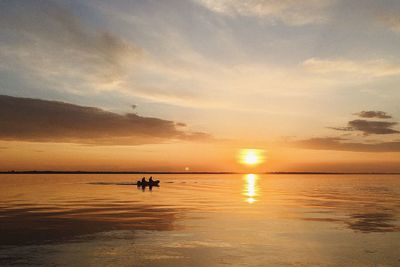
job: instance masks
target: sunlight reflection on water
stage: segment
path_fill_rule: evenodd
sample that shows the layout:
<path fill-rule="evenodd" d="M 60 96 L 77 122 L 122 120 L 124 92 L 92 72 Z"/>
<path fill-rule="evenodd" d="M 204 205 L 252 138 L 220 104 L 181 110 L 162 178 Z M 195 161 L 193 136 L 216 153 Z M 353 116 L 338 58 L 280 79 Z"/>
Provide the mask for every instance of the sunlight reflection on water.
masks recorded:
<path fill-rule="evenodd" d="M 258 195 L 258 183 L 257 185 L 258 176 L 254 174 L 245 174 L 244 177 L 245 182 L 243 194 L 247 197 L 246 200 L 247 203 L 251 204 L 257 201 L 256 198 Z"/>

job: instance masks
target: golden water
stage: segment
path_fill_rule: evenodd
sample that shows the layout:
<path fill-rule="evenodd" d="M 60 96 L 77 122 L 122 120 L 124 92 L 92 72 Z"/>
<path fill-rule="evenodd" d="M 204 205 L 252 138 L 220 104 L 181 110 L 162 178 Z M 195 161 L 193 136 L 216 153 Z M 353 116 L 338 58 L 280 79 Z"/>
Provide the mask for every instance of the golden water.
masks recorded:
<path fill-rule="evenodd" d="M 206 266 L 232 265 L 267 266 L 400 266 L 400 176 L 390 175 L 222 175 L 156 175 L 161 181 L 161 187 L 143 191 L 129 184 L 140 179 L 142 175 L 0 175 L 0 265 L 95 266 Z"/>

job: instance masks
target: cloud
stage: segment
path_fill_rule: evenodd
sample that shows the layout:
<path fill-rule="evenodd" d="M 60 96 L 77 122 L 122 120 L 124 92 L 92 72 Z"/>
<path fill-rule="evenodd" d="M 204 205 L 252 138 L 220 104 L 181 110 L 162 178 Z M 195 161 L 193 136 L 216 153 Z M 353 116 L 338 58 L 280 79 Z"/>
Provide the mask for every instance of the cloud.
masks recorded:
<path fill-rule="evenodd" d="M 371 144 L 352 142 L 347 142 L 347 140 L 343 138 L 331 137 L 323 137 L 321 138 L 313 138 L 301 140 L 290 142 L 292 146 L 306 149 L 323 150 L 347 151 L 358 152 L 400 152 L 400 141 L 386 142 L 380 142 Z"/>
<path fill-rule="evenodd" d="M 388 13 L 378 17 L 378 21 L 382 23 L 384 25 L 389 29 L 395 32 L 399 32 L 400 34 L 400 15 L 398 14 L 392 14 Z"/>
<path fill-rule="evenodd" d="M 304 0 L 300 1 L 284 0 L 277 1 L 271 0 L 194 0 L 209 9 L 215 12 L 231 16 L 253 16 L 268 19 L 271 23 L 282 22 L 289 25 L 296 25 L 317 24 L 325 22 L 327 19 L 326 8 L 334 1 L 326 0 Z"/>
<path fill-rule="evenodd" d="M 386 60 L 380 59 L 374 60 L 360 61 L 356 61 L 345 59 L 329 59 L 312 58 L 305 60 L 302 64 L 308 71 L 321 74 L 348 74 L 354 75 L 371 77 L 376 78 L 388 76 L 399 75 L 400 73 L 400 64 L 389 62 Z"/>
<path fill-rule="evenodd" d="M 353 120 L 348 122 L 348 126 L 346 127 L 328 127 L 331 129 L 343 131 L 359 131 L 363 132 L 364 135 L 375 134 L 393 134 L 400 133 L 400 131 L 391 128 L 396 125 L 398 124 L 395 122 L 377 121 L 373 121 L 357 119 L 358 120 Z"/>
<path fill-rule="evenodd" d="M 14 87 L 21 91 L 30 91 L 29 95 L 35 96 L 35 92 L 58 91 L 64 95 L 83 96 L 106 94 L 113 91 L 117 95 L 138 102 L 150 102 L 165 103 L 187 107 L 218 107 L 221 101 L 213 100 L 213 95 L 200 93 L 208 84 L 200 86 L 205 83 L 205 77 L 211 73 L 209 61 L 204 58 L 190 47 L 180 46 L 180 36 L 167 37 L 160 31 L 153 44 L 143 45 L 142 41 L 152 35 L 153 27 L 138 37 L 125 30 L 122 38 L 112 31 L 94 27 L 96 25 L 115 27 L 115 18 L 104 24 L 89 24 L 90 19 L 78 16 L 81 12 L 75 12 L 66 4 L 46 0 L 34 2 L 26 0 L 16 2 L 0 1 L 0 35 L 0 73 L 3 83 L 7 85 L 11 82 L 12 86 L 7 87 L 0 84 L 0 93 L 14 95 Z M 167 50 L 169 55 L 163 55 L 160 50 Z M 93 10 L 97 11 L 97 5 L 93 5 Z M 201 65 L 201 70 L 197 69 L 197 64 Z M 136 43 L 140 43 L 144 46 L 139 47 Z M 43 95 L 58 95 L 56 94 L 40 94 Z M 173 55 L 173 60 L 167 59 Z M 130 25 L 134 28 L 138 25 Z"/>
<path fill-rule="evenodd" d="M 139 58 L 142 52 L 139 48 L 106 30 L 99 31 L 86 26 L 79 17 L 67 8 L 52 1 L 22 1 L 0 1 L 0 22 L 1 26 L 0 33 L 4 36 L 0 42 L 0 58 L 3 63 L 1 67 L 18 69 L 20 73 L 33 73 L 34 77 L 48 83 L 55 83 L 60 84 L 62 80 L 66 87 L 71 87 L 75 86 L 80 88 L 95 84 L 97 89 L 112 87 L 121 80 L 124 75 L 124 65 L 133 60 Z"/>
<path fill-rule="evenodd" d="M 165 142 L 169 140 L 194 140 L 209 139 L 210 135 L 199 132 L 190 132 L 176 129 L 182 127 L 183 123 L 176 123 L 172 121 L 148 117 L 144 117 L 130 113 L 122 115 L 106 111 L 98 108 L 81 106 L 60 102 L 26 98 L 20 98 L 2 95 L 0 99 L 0 140 L 11 140 L 41 142 L 58 142 L 113 145 L 133 145 Z"/>
<path fill-rule="evenodd" d="M 355 113 L 355 115 L 357 115 L 362 118 L 374 118 L 385 119 L 389 119 L 393 117 L 391 116 L 385 112 L 381 111 L 362 111 L 358 113 Z"/>
<path fill-rule="evenodd" d="M 360 120 L 359 118 L 358 120 L 354 120 L 349 122 L 348 125 L 355 130 L 362 131 L 365 135 L 372 134 L 391 134 L 398 133 L 400 132 L 391 128 L 392 127 L 398 123 L 394 122 L 374 121 Z"/>
<path fill-rule="evenodd" d="M 288 141 L 292 146 L 306 149 L 325 150 L 347 151 L 360 152 L 400 152 L 400 140 L 388 141 L 367 140 L 363 142 L 359 142 L 341 137 L 318 137 L 308 139 L 293 141 Z M 358 119 L 349 121 L 347 127 L 327 127 L 330 129 L 349 132 L 360 131 L 366 136 L 372 134 L 383 135 L 400 133 L 400 131 L 393 129 L 393 127 L 398 124 L 396 122 L 378 121 L 365 120 L 361 119 Z M 354 114 L 364 118 L 393 118 L 385 112 L 381 111 L 363 111 Z M 349 134 L 345 135 L 349 137 Z"/>

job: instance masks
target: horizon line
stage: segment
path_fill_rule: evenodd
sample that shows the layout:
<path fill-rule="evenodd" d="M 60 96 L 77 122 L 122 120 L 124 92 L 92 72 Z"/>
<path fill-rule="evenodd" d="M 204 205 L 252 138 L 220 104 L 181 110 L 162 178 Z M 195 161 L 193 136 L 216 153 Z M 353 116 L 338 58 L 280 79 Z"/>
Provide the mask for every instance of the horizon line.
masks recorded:
<path fill-rule="evenodd" d="M 316 175 L 320 174 L 321 175 L 400 175 L 400 172 L 333 172 L 329 171 L 325 172 L 317 171 L 280 171 L 258 172 L 243 172 L 221 171 L 83 171 L 79 170 L 71 171 L 49 170 L 32 170 L 20 171 L 12 170 L 10 171 L 0 171 L 0 174 L 247 174 L 251 173 L 256 174 L 273 174 L 277 175 L 288 174 L 295 174 L 299 175 L 303 174 Z"/>

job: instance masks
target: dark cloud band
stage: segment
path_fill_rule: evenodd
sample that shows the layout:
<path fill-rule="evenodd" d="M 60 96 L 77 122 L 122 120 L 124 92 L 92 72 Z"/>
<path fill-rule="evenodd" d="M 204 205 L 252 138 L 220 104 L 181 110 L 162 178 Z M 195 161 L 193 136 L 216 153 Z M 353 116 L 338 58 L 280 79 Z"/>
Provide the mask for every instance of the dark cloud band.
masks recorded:
<path fill-rule="evenodd" d="M 328 127 L 328 128 L 341 131 L 361 131 L 365 135 L 375 134 L 379 135 L 394 134 L 400 133 L 400 131 L 392 128 L 398 124 L 397 122 L 383 121 L 372 120 L 358 119 L 349 121 L 347 127 Z M 392 117 L 385 112 L 381 111 L 362 111 L 354 115 L 364 118 L 370 118 L 387 119 Z"/>
<path fill-rule="evenodd" d="M 63 142 L 93 144 L 122 145 L 133 145 L 164 142 L 167 140 L 177 139 L 184 140 L 193 140 L 209 138 L 208 134 L 202 133 L 187 132 L 177 128 L 181 128 L 183 124 L 157 118 L 145 117 L 130 113 L 122 115 L 93 107 L 88 107 L 60 102 L 26 98 L 22 98 L 0 95 L 0 140 L 12 140 L 46 142 Z"/>
<path fill-rule="evenodd" d="M 304 140 L 300 140 L 292 142 L 290 144 L 296 147 L 308 149 L 323 150 L 347 151 L 358 152 L 400 152 L 400 141 L 387 142 L 383 142 L 370 144 L 353 142 L 349 142 L 345 139 L 341 138 L 329 137 L 324 138 L 313 138 Z"/>
<path fill-rule="evenodd" d="M 374 121 L 362 120 L 358 119 L 360 120 L 355 120 L 351 121 L 348 123 L 349 127 L 357 131 L 361 131 L 362 132 L 366 135 L 373 134 L 395 134 L 400 132 L 391 128 L 397 124 L 396 122 Z"/>
<path fill-rule="evenodd" d="M 362 118 L 374 118 L 385 119 L 389 119 L 393 117 L 391 116 L 385 112 L 381 111 L 362 111 L 353 115 L 357 115 Z"/>

